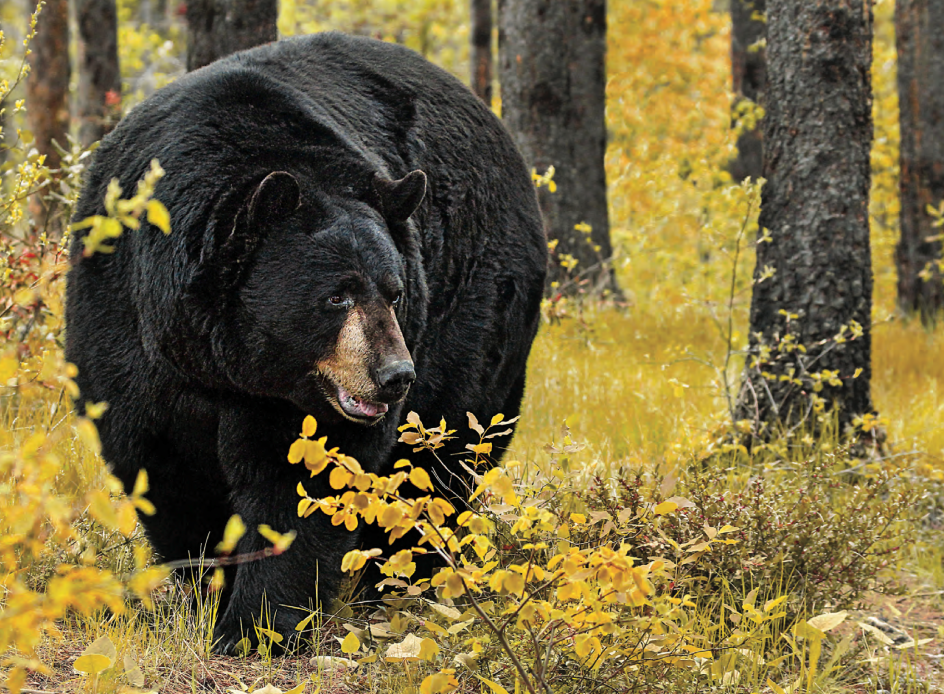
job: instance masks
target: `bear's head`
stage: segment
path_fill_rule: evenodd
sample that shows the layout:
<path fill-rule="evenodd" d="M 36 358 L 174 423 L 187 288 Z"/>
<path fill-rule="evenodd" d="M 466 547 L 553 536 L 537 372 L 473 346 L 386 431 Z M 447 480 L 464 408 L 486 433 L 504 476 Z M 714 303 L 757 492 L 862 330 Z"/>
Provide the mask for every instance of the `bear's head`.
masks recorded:
<path fill-rule="evenodd" d="M 191 338 L 210 347 L 229 389 L 260 396 L 288 399 L 304 411 L 329 420 L 339 417 L 367 425 L 374 424 L 405 397 L 416 375 L 409 345 L 418 336 L 403 334 L 409 312 L 425 312 L 425 285 L 409 258 L 418 258 L 415 226 L 409 220 L 426 195 L 426 174 L 417 170 L 397 181 L 374 175 L 359 196 L 347 186 L 333 192 L 307 185 L 303 177 L 275 170 L 253 185 L 229 223 L 218 224 L 200 259 L 200 270 L 186 293 L 189 313 L 205 327 Z M 412 289 L 420 279 L 421 295 Z M 181 365 L 181 353 L 171 358 Z"/>

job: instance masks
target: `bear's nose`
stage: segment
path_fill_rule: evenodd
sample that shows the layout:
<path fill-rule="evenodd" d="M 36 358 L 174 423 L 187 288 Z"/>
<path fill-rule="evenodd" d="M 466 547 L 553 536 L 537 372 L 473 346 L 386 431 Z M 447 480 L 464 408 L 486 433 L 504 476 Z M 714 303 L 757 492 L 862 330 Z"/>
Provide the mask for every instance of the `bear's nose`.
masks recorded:
<path fill-rule="evenodd" d="M 378 370 L 376 376 L 377 382 L 384 394 L 394 400 L 398 400 L 404 396 L 415 378 L 415 374 L 413 362 L 407 359 L 388 362 Z"/>

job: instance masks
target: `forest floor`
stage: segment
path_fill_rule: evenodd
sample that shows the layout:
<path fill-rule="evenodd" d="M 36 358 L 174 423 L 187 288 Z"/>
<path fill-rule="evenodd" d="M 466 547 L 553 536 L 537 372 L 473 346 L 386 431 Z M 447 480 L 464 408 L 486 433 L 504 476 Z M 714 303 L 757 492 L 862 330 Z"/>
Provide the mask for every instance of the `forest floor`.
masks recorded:
<path fill-rule="evenodd" d="M 546 447 L 568 435 L 583 446 L 579 453 L 581 479 L 624 478 L 629 470 L 651 476 L 656 470 L 676 469 L 682 494 L 692 454 L 723 430 L 726 410 L 723 377 L 706 363 L 723 364 L 727 344 L 710 315 L 683 305 L 675 310 L 572 308 L 572 315 L 542 328 L 534 348 L 520 429 L 505 455 L 546 471 L 558 463 Z M 819 603 L 818 610 L 848 609 L 849 617 L 823 644 L 826 654 L 848 635 L 852 643 L 828 677 L 819 675 L 813 690 L 801 685 L 792 691 L 877 692 L 944 692 L 944 567 L 941 560 L 944 547 L 936 514 L 943 440 L 940 414 L 944 408 L 944 363 L 937 358 L 941 337 L 912 324 L 889 322 L 875 330 L 873 392 L 889 441 L 885 465 L 928 484 L 912 540 L 880 574 L 901 595 L 862 594 L 855 604 Z M 209 620 L 194 614 L 176 587 L 162 588 L 157 613 L 137 608 L 121 617 L 72 617 L 59 624 L 60 638 L 45 638 L 36 655 L 51 668 L 43 675 L 30 675 L 25 687 L 39 692 L 129 691 L 121 675 L 93 682 L 71 668 L 77 657 L 95 640 L 105 634 L 142 669 L 144 690 L 179 692 L 299 691 L 324 692 L 418 691 L 429 670 L 425 663 L 364 663 L 355 669 L 338 647 L 348 625 L 373 623 L 380 633 L 378 654 L 389 646 L 390 613 L 357 610 L 323 626 L 316 649 L 283 658 L 254 653 L 245 658 L 209 657 L 205 646 Z M 616 691 L 745 691 L 778 691 L 763 684 L 771 676 L 784 689 L 805 671 L 798 660 L 790 666 L 742 677 L 740 683 L 689 675 L 657 683 L 642 677 Z M 891 625 L 891 640 L 931 641 L 902 651 L 883 643 L 857 625 L 872 618 Z M 460 691 L 479 691 L 483 684 L 470 677 L 460 677 Z M 497 660 L 492 675 L 508 683 L 505 667 Z M 767 660 L 786 646 L 762 645 Z M 732 476 L 731 468 L 721 459 L 717 477 Z M 727 376 L 736 387 L 739 366 L 734 362 Z M 100 483 L 101 471 L 85 473 L 90 483 Z M 579 687 L 556 684 L 553 691 L 580 691 Z M 787 504 L 791 490 L 786 488 L 782 501 Z M 121 564 L 114 555 L 106 563 Z"/>

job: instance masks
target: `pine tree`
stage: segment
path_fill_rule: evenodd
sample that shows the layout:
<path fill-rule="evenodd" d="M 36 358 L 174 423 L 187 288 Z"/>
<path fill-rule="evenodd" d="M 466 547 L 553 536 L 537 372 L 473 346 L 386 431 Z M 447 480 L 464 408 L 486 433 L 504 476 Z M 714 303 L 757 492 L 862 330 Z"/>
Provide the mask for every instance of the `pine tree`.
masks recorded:
<path fill-rule="evenodd" d="M 187 70 L 192 71 L 232 53 L 277 40 L 278 0 L 188 0 L 187 7 L 188 40 L 187 53 Z"/>
<path fill-rule="evenodd" d="M 872 17 L 870 0 L 770 0 L 767 5 L 768 93 L 764 132 L 764 186 L 750 322 L 750 350 L 737 417 L 755 422 L 759 429 L 806 422 L 815 430 L 826 413 L 836 408 L 840 426 L 844 428 L 857 416 L 872 412 L 870 392 L 870 321 L 872 282 L 869 235 L 870 146 L 872 137 L 870 65 L 871 61 Z"/>
<path fill-rule="evenodd" d="M 102 138 L 117 122 L 120 116 L 121 82 L 117 44 L 117 13 L 115 0 L 74 0 L 79 36 L 79 72 L 78 113 L 80 122 L 79 141 L 85 147 Z"/>
<path fill-rule="evenodd" d="M 900 216 L 901 236 L 896 255 L 898 274 L 898 304 L 905 313 L 920 311 L 924 323 L 934 323 L 944 306 L 944 274 L 939 264 L 942 259 L 942 244 L 938 238 L 944 229 L 934 225 L 944 212 L 944 113 L 944 0 L 896 0 L 896 21 L 900 123 Z M 929 206 L 938 211 L 936 216 L 928 213 Z"/>
<path fill-rule="evenodd" d="M 604 160 L 606 148 L 605 98 L 606 0 L 499 0 L 499 42 L 502 115 L 527 163 L 541 175 L 554 166 L 553 186 L 539 187 L 539 198 L 548 238 L 555 246 L 548 281 L 562 288 L 574 288 L 567 278 L 577 276 L 594 288 L 618 291 L 609 262 L 611 255 Z"/>

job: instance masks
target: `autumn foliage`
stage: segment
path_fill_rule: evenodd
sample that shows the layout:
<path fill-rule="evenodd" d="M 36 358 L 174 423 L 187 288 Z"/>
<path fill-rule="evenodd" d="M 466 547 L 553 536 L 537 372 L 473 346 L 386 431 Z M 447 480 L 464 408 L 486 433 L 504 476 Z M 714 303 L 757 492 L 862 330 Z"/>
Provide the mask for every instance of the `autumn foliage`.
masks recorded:
<path fill-rule="evenodd" d="M 601 306 L 588 297 L 549 297 L 529 368 L 528 389 L 515 440 L 509 442 L 500 412 L 486 422 L 441 422 L 436 413 L 411 414 L 401 426 L 401 441 L 434 456 L 447 436 L 467 441 L 468 495 L 444 499 L 428 472 L 405 459 L 385 477 L 331 446 L 331 433 L 307 417 L 284 462 L 327 477 L 335 495 L 316 499 L 298 487 L 298 515 L 327 514 L 335 526 L 377 525 L 391 540 L 418 531 L 421 542 L 391 554 L 386 545 L 358 548 L 344 557 L 353 608 L 329 604 L 299 620 L 299 632 L 316 659 L 274 658 L 273 633 L 259 623 L 260 647 L 241 660 L 211 657 L 213 593 L 240 532 L 267 532 L 274 551 L 291 551 L 291 540 L 269 528 L 243 528 L 234 520 L 218 558 L 207 557 L 204 589 L 175 585 L 151 558 L 135 516 L 149 511 L 146 477 L 125 497 L 101 461 L 94 418 L 108 403 L 86 404 L 87 418 L 74 415 L 74 371 L 62 358 L 65 238 L 55 244 L 28 223 L 27 197 L 44 194 L 67 220 L 89 158 L 79 147 L 63 155 L 64 176 L 53 177 L 31 145 L 16 87 L 22 79 L 22 43 L 8 39 L 2 48 L 3 158 L 0 169 L 0 550 L 0 663 L 8 688 L 190 691 L 202 671 L 221 688 L 297 692 L 359 690 L 369 680 L 394 691 L 655 691 L 852 691 L 851 681 L 890 682 L 892 658 L 918 657 L 922 639 L 886 643 L 858 607 L 875 604 L 876 592 L 903 591 L 902 568 L 937 590 L 921 554 L 937 558 L 935 518 L 944 443 L 939 335 L 896 319 L 893 252 L 897 236 L 897 104 L 891 2 L 876 4 L 871 219 L 874 272 L 872 391 L 878 415 L 853 424 L 874 438 L 870 450 L 851 449 L 827 419 L 821 432 L 800 428 L 750 450 L 740 442 L 732 405 L 744 360 L 755 245 L 765 237 L 757 225 L 760 183 L 733 181 L 728 171 L 739 127 L 751 127 L 763 111 L 743 106 L 732 130 L 728 16 L 709 0 L 609 3 L 607 178 L 616 270 L 626 306 Z M 283 1 L 279 23 L 282 35 L 325 29 L 346 29 L 406 43 L 464 79 L 467 74 L 468 4 L 457 0 L 322 2 L 311 4 Z M 180 73 L 184 51 L 179 24 L 158 30 L 139 21 L 139 5 L 118 3 L 126 106 Z M 105 252 L 116 234 L 133 234 L 141 217 L 174 231 L 152 194 L 157 165 L 137 191 L 111 191 L 109 215 L 91 220 L 88 252 Z M 381 605 L 358 607 L 359 575 L 369 562 L 379 565 L 387 595 Z M 834 373 L 799 373 L 812 404 Z M 416 575 L 416 559 L 432 553 L 439 564 L 431 578 Z M 243 683 L 230 676 L 241 667 L 255 668 Z M 551 186 L 554 176 L 535 171 L 536 185 Z M 29 17 L 17 17 L 22 39 L 28 37 Z M 855 339 L 856 325 L 835 338 Z"/>

